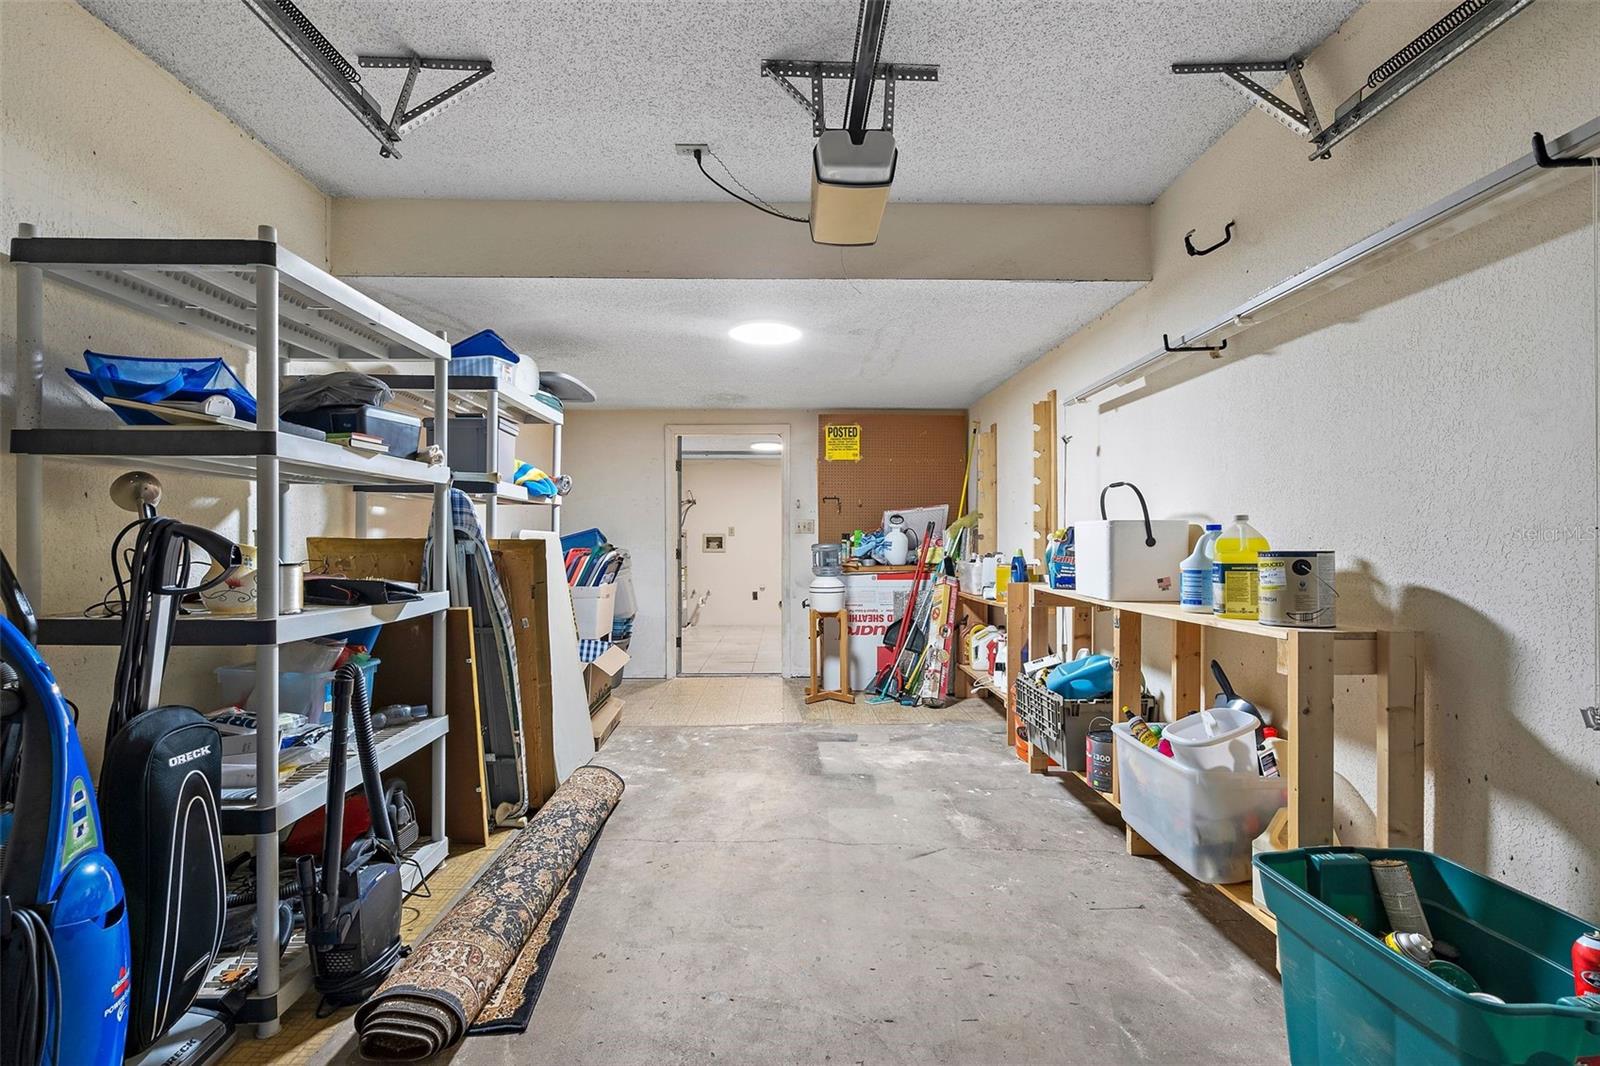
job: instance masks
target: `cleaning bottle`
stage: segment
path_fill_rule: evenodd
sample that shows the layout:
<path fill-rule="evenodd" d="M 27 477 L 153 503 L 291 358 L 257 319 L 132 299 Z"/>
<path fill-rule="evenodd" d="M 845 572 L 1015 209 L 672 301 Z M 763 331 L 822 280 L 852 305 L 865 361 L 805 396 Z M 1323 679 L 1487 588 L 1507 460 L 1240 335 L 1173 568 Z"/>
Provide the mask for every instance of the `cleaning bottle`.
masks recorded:
<path fill-rule="evenodd" d="M 1023 550 L 1018 548 L 1011 561 L 1011 570 L 1010 583 L 1025 585 L 1029 582 L 1028 563 Z"/>
<path fill-rule="evenodd" d="M 1258 557 L 1260 552 L 1270 548 L 1268 540 L 1249 524 L 1249 515 L 1234 515 L 1233 524 L 1223 532 L 1214 543 L 1215 562 L 1212 569 L 1213 611 L 1218 616 L 1231 619 L 1254 620 L 1258 619 Z"/>
<path fill-rule="evenodd" d="M 1002 560 L 997 553 L 994 583 L 994 599 L 1003 602 L 1006 598 L 1006 593 L 1011 577 L 1011 566 L 1002 564 Z"/>
<path fill-rule="evenodd" d="M 1196 542 L 1194 550 L 1180 565 L 1180 604 L 1183 610 L 1194 612 L 1212 612 L 1212 568 L 1214 561 L 1214 545 L 1221 532 L 1221 524 L 1205 524 L 1203 536 Z"/>

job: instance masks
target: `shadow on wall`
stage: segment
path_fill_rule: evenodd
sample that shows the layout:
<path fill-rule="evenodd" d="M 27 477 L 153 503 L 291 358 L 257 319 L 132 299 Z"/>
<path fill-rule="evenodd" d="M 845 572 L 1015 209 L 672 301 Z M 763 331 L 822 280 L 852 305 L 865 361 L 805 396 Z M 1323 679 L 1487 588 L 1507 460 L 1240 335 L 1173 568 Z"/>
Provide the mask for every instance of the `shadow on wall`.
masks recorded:
<path fill-rule="evenodd" d="M 1352 323 L 1382 307 L 1405 300 L 1450 281 L 1592 225 L 1591 191 L 1587 182 L 1571 181 L 1526 205 L 1363 274 L 1361 268 L 1351 268 L 1360 277 L 1296 311 L 1291 311 L 1228 339 L 1228 350 L 1215 358 L 1191 356 L 1147 375 L 1143 386 L 1099 405 L 1103 414 L 1201 376 L 1221 366 L 1276 355 L 1276 349 L 1341 324 Z M 1200 322 L 1172 322 L 1168 331 L 1174 336 Z"/>
<path fill-rule="evenodd" d="M 1490 870 L 1492 807 L 1512 805 L 1536 812 L 1526 823 L 1561 832 L 1577 844 L 1578 863 L 1600 854 L 1600 824 L 1592 815 L 1600 793 L 1600 768 L 1584 765 L 1526 726 L 1513 697 L 1510 674 L 1515 650 L 1513 637 L 1475 607 L 1435 589 L 1408 585 L 1391 590 L 1364 561 L 1338 575 L 1341 619 L 1357 624 L 1418 631 L 1422 634 L 1425 678 L 1427 769 L 1433 788 L 1428 838 L 1434 851 L 1534 891 L 1551 858 L 1553 840 L 1532 839 L 1499 848 L 1506 860 Z M 1571 906 L 1582 914 L 1600 911 L 1600 879 L 1580 874 L 1580 896 Z M 1480 737 L 1494 737 L 1494 749 L 1485 753 L 1473 742 Z M 1563 797 L 1561 806 L 1550 805 L 1548 797 Z"/>

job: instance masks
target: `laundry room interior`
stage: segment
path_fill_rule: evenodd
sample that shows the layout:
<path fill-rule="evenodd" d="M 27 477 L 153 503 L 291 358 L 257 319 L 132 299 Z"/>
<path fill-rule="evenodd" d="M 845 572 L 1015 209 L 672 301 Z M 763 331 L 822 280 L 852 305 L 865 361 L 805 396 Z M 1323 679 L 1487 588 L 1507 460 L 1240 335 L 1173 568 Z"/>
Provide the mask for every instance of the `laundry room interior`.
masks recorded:
<path fill-rule="evenodd" d="M 1015 1063 L 1600 1064 L 1600 127 L 1600 1 L 1583 0 L 453 0 L 0 0 L 0 1062 L 31 1066 L 301 1066 L 343 1063 Z"/>

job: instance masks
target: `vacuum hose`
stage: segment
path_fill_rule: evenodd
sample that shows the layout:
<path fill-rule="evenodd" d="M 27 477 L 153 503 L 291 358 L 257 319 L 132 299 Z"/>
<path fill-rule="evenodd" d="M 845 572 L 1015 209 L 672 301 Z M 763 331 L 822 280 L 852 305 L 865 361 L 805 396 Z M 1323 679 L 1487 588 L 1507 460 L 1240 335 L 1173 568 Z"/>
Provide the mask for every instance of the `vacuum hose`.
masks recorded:
<path fill-rule="evenodd" d="M 376 755 L 376 744 L 370 697 L 367 691 L 364 671 L 354 661 L 345 663 L 336 673 L 334 681 L 335 707 L 349 705 L 362 775 L 363 790 L 369 807 L 373 836 L 394 846 L 395 839 L 390 820 Z"/>

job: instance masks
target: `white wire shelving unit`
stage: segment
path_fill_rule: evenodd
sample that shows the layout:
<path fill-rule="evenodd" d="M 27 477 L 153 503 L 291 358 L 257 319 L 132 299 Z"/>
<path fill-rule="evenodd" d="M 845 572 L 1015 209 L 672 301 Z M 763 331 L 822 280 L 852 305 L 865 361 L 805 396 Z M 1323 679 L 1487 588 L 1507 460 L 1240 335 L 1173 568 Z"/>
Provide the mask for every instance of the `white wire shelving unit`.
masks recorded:
<path fill-rule="evenodd" d="M 279 391 L 284 361 L 312 359 L 348 366 L 376 359 L 424 360 L 434 372 L 420 381 L 441 407 L 447 404 L 449 344 L 279 245 L 274 227 L 260 226 L 256 239 L 151 239 L 44 237 L 24 223 L 10 249 L 17 278 L 16 422 L 9 441 L 18 463 L 17 510 L 18 573 L 40 614 L 40 644 L 117 646 L 121 621 L 50 614 L 43 565 L 45 460 L 147 465 L 205 477 L 235 478 L 255 483 L 252 518 L 259 561 L 257 609 L 253 617 L 181 616 L 173 627 L 175 645 L 254 648 L 257 678 L 278 678 L 281 644 L 441 613 L 449 607 L 447 588 L 424 593 L 418 601 L 374 606 L 312 607 L 280 616 L 280 560 L 285 546 L 284 493 L 290 485 L 376 485 L 431 493 L 435 527 L 448 530 L 451 474 L 447 461 L 433 466 L 390 455 L 369 455 L 279 430 Z M 47 277 L 169 323 L 187 327 L 257 354 L 253 384 L 258 407 L 256 428 L 193 426 L 60 428 L 44 425 L 44 283 Z M 278 943 L 279 830 L 324 805 L 326 764 L 279 781 L 276 742 L 258 743 L 255 795 L 224 790 L 223 833 L 252 838 L 257 878 L 256 926 L 260 943 Z M 440 866 L 449 848 L 444 832 L 446 701 L 446 627 L 434 626 L 431 717 L 379 733 L 378 762 L 383 769 L 427 748 L 433 777 L 427 827 L 433 833 L 410 851 L 407 878 L 423 876 Z M 312 986 L 308 954 L 264 952 L 257 961 L 257 984 L 237 1019 L 264 1037 L 276 1033 L 283 1011 Z M 258 728 L 265 737 L 277 736 L 280 692 L 275 682 L 259 691 Z M 433 572 L 441 586 L 447 578 L 446 537 L 435 538 Z"/>
<path fill-rule="evenodd" d="M 504 479 L 503 472 L 494 470 L 497 433 L 502 415 L 522 425 L 550 425 L 553 442 L 551 464 L 547 471 L 554 479 L 562 476 L 564 411 L 542 402 L 492 376 L 454 375 L 449 380 L 448 393 L 450 414 L 483 414 L 490 453 L 480 465 L 475 456 L 465 460 L 473 470 L 455 473 L 453 485 L 484 505 L 486 537 L 499 536 L 499 508 L 503 505 L 532 506 L 550 509 L 550 529 L 559 535 L 562 497 L 532 498 L 526 488 Z M 431 387 L 431 378 L 424 375 L 377 373 L 407 405 L 422 414 L 435 414 L 439 408 Z M 357 528 L 363 536 L 368 518 L 366 495 L 409 491 L 389 485 L 358 485 Z"/>

